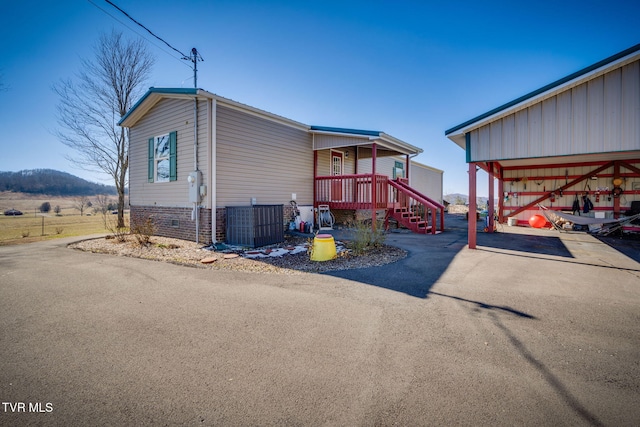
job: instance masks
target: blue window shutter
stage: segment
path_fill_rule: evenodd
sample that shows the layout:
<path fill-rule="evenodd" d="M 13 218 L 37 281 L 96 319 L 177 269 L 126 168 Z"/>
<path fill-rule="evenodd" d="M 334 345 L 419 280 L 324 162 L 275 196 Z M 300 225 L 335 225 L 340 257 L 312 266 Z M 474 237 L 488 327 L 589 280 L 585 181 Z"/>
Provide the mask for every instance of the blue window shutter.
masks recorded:
<path fill-rule="evenodd" d="M 170 132 L 170 181 L 177 181 L 177 131 Z"/>
<path fill-rule="evenodd" d="M 154 153 L 155 149 L 154 142 L 154 138 L 150 138 L 148 141 L 148 182 L 154 182 Z"/>

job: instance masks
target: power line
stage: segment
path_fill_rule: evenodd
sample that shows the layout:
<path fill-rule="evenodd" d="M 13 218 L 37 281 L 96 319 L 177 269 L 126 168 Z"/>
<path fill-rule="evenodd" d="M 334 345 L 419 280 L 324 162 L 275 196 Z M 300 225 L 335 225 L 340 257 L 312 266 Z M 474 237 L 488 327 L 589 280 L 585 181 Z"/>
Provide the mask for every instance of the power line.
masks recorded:
<path fill-rule="evenodd" d="M 182 57 L 180 58 L 175 56 L 170 52 L 166 50 L 161 46 L 157 44 L 152 40 L 149 39 L 125 23 L 95 3 L 91 0 L 86 0 L 98 9 L 131 31 L 155 46 L 159 49 L 164 52 L 171 57 L 180 62 L 180 64 L 184 65 L 190 68 L 190 66 L 182 62 Z"/>
<path fill-rule="evenodd" d="M 170 48 L 178 53 L 183 56 L 183 59 L 190 59 L 189 55 L 186 55 L 177 49 L 172 46 L 167 42 L 163 39 L 155 34 L 150 30 L 142 24 L 136 20 L 126 12 L 115 4 L 109 0 L 104 0 L 112 6 L 117 9 L 132 21 L 145 30 L 150 34 L 157 39 L 162 42 Z"/>
<path fill-rule="evenodd" d="M 110 0 L 104 0 L 109 4 L 115 8 L 123 14 L 132 21 L 145 30 L 151 35 L 163 43 L 168 47 L 181 55 L 183 60 L 187 60 L 191 61 L 193 65 L 194 79 L 194 86 L 197 90 L 197 62 L 204 60 L 195 47 L 191 49 L 191 51 L 189 55 L 184 54 L 179 50 L 172 46 L 166 41 L 152 32 L 152 31 L 142 24 L 136 20 L 130 15 Z"/>

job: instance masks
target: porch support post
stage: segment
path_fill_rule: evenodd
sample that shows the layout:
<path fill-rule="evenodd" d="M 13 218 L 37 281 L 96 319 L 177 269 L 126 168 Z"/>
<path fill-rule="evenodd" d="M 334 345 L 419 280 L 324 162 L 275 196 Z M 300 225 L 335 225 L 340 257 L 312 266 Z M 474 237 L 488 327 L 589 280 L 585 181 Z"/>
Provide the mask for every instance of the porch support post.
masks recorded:
<path fill-rule="evenodd" d="M 314 223 L 315 221 L 315 213 L 318 206 L 317 205 L 317 182 L 316 180 L 317 174 L 318 152 L 319 151 L 315 150 L 313 152 L 313 177 L 314 175 L 313 182 L 313 197 L 314 219 Z"/>
<path fill-rule="evenodd" d="M 620 197 L 614 197 L 613 200 L 613 215 L 615 219 L 618 219 L 620 215 Z M 620 178 L 620 163 L 616 160 L 614 163 L 614 168 L 613 179 Z"/>
<path fill-rule="evenodd" d="M 504 176 L 504 172 L 502 166 L 498 166 L 498 219 L 499 223 L 504 223 L 504 182 L 503 180 Z"/>
<path fill-rule="evenodd" d="M 488 224 L 488 232 L 493 234 L 494 230 L 494 204 L 495 206 L 494 197 L 495 197 L 494 192 L 494 163 L 489 161 L 488 166 L 489 185 L 488 189 L 489 193 L 488 198 L 488 217 L 489 215 Z"/>
<path fill-rule="evenodd" d="M 468 224 L 468 245 L 469 249 L 476 249 L 476 238 L 477 240 L 476 231 L 477 224 L 476 215 L 477 208 L 476 195 L 476 164 L 470 161 L 468 170 L 469 180 L 469 201 Z"/>
<path fill-rule="evenodd" d="M 376 170 L 377 148 L 377 144 L 374 142 L 372 145 L 372 177 L 371 190 L 372 212 L 372 231 L 375 232 L 376 230 L 376 223 L 377 215 L 376 217 L 377 197 L 377 189 Z"/>

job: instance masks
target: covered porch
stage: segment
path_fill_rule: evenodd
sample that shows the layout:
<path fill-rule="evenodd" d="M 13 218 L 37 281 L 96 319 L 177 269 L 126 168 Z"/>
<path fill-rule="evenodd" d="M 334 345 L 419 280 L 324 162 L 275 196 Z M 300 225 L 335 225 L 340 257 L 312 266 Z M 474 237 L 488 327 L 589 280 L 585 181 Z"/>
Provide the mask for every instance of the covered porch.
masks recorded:
<path fill-rule="evenodd" d="M 409 182 L 411 159 L 423 150 L 381 132 L 312 126 L 314 158 L 314 209 L 324 204 L 331 210 L 351 210 L 370 211 L 372 226 L 374 230 L 382 212 L 386 226 L 389 218 L 396 218 L 398 222 L 417 232 L 436 232 L 437 211 L 441 211 L 439 231 L 444 228 L 444 206 L 411 188 Z"/>

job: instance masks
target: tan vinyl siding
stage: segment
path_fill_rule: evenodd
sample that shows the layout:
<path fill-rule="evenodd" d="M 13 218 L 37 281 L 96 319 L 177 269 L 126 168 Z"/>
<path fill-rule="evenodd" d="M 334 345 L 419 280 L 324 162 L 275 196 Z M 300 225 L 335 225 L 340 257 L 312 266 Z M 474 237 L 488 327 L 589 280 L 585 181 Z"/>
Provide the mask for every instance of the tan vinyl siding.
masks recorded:
<path fill-rule="evenodd" d="M 632 151 L 640 149 L 640 77 L 640 61 L 636 61 L 585 82 L 471 131 L 471 161 L 483 161 L 575 155 L 608 152 Z"/>
<path fill-rule="evenodd" d="M 400 157 L 397 158 L 393 157 L 377 157 L 376 162 L 376 173 L 386 175 L 392 178 L 393 170 L 395 165 L 395 161 L 400 161 L 404 164 L 405 160 L 404 159 L 400 160 Z M 359 173 L 367 174 L 372 172 L 372 159 L 370 158 L 359 159 L 358 165 L 358 169 Z"/>
<path fill-rule="evenodd" d="M 411 162 L 409 176 L 409 185 L 423 194 L 440 203 L 443 203 L 443 172 L 429 167 L 416 162 Z"/>
<path fill-rule="evenodd" d="M 343 154 L 343 174 L 356 174 L 355 163 L 355 149 L 351 148 L 346 148 L 331 150 L 318 150 L 317 176 L 329 176 L 332 174 L 330 158 L 330 152 L 339 152 Z M 367 173 L 365 172 L 357 171 L 360 173 Z"/>
<path fill-rule="evenodd" d="M 417 162 L 411 161 L 409 173 L 409 185 L 425 195 L 441 203 L 443 198 L 443 172 Z M 402 163 L 406 174 L 406 157 L 402 156 L 395 156 L 391 157 L 385 157 L 377 158 L 376 167 L 377 173 L 386 175 L 391 178 L 393 177 L 393 170 L 396 161 Z M 359 173 L 371 173 L 372 162 L 370 158 L 359 160 L 358 165 Z"/>
<path fill-rule="evenodd" d="M 220 102 L 217 107 L 216 133 L 217 147 L 217 207 L 250 205 L 252 197 L 259 204 L 288 204 L 292 193 L 296 193 L 298 205 L 309 205 L 313 204 L 313 152 L 311 148 L 311 135 L 304 131 L 226 107 Z"/>
<path fill-rule="evenodd" d="M 152 108 L 130 131 L 130 168 L 129 172 L 130 192 L 130 205 L 137 206 L 189 207 L 187 175 L 194 170 L 194 100 L 176 99 L 164 99 Z M 177 180 L 170 182 L 148 182 L 147 175 L 147 154 L 149 138 L 162 135 L 177 130 Z M 202 181 L 205 185 L 208 181 L 208 144 L 207 103 L 203 101 L 198 101 L 198 166 L 202 173 Z M 201 205 L 208 208 L 206 196 Z"/>
<path fill-rule="evenodd" d="M 316 134 L 313 138 L 314 149 L 318 150 L 322 149 L 343 147 L 354 146 L 362 144 L 367 142 L 369 138 L 361 138 L 351 137 L 336 135 L 330 135 Z"/>

